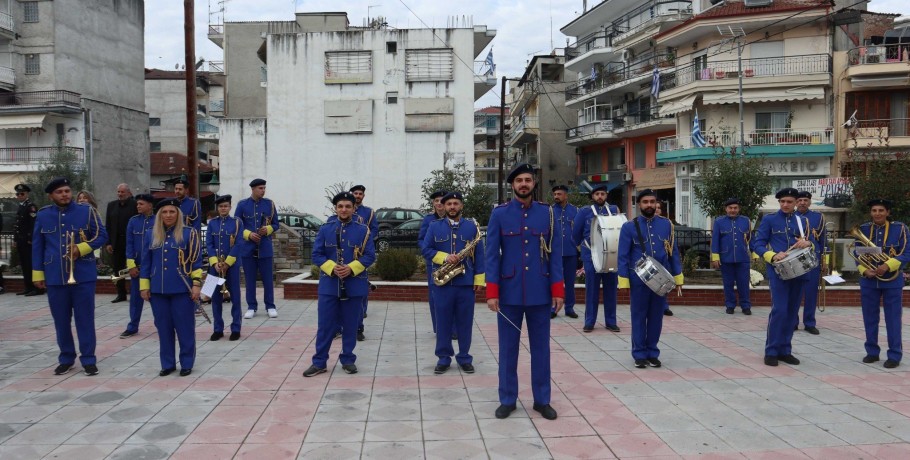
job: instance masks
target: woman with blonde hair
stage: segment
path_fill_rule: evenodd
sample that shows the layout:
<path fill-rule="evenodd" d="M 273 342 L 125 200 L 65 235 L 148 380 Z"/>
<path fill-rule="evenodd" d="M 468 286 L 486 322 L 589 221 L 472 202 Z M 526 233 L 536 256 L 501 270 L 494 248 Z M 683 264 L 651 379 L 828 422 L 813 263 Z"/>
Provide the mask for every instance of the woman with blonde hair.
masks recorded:
<path fill-rule="evenodd" d="M 166 376 L 176 371 L 175 348 L 175 335 L 179 346 L 180 376 L 187 376 L 191 373 L 195 358 L 195 310 L 201 291 L 202 264 L 200 253 L 201 238 L 194 228 L 185 225 L 177 199 L 167 199 L 158 203 L 155 224 L 146 236 L 148 250 L 141 259 L 140 280 L 140 293 L 143 299 L 150 301 L 159 338 L 161 367 L 160 376 Z"/>
<path fill-rule="evenodd" d="M 76 202 L 80 204 L 87 204 L 91 205 L 94 209 L 98 209 L 97 203 L 94 198 L 94 197 L 90 192 L 86 190 L 81 190 L 76 196 Z"/>

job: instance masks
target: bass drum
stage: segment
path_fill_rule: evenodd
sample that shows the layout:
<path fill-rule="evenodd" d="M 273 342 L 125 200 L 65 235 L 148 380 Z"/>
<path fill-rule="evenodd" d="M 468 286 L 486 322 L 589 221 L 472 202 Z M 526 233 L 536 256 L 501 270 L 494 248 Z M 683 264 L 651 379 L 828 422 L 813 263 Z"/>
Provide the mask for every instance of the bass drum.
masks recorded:
<path fill-rule="evenodd" d="M 627 218 L 623 213 L 610 216 L 598 215 L 591 221 L 590 241 L 591 240 L 590 246 L 593 265 L 597 273 L 615 273 L 618 269 L 618 249 L 620 230 L 623 224 L 627 222 Z"/>

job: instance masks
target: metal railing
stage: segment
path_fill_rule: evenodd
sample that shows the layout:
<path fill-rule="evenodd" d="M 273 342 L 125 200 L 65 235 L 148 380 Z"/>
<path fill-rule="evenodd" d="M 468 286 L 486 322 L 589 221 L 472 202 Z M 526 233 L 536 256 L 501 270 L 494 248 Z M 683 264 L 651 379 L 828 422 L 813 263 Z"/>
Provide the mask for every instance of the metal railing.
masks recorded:
<path fill-rule="evenodd" d="M 660 105 L 654 105 L 642 110 L 626 114 L 624 118 L 624 127 L 628 129 L 634 127 L 635 125 L 642 124 L 661 119 L 673 119 L 673 116 L 660 116 Z"/>
<path fill-rule="evenodd" d="M 475 76 L 484 77 L 488 79 L 495 79 L 496 77 L 495 66 L 490 66 L 486 64 L 486 61 L 474 61 L 473 68 L 473 72 Z"/>
<path fill-rule="evenodd" d="M 566 48 L 566 56 L 567 60 L 572 60 L 587 52 L 597 49 L 612 47 L 613 37 L 620 33 L 611 29 L 598 31 L 579 38 L 575 43 Z"/>
<path fill-rule="evenodd" d="M 208 64 L 208 68 L 210 72 L 224 72 L 224 61 L 209 61 Z"/>
<path fill-rule="evenodd" d="M 827 54 L 793 56 L 749 59 L 742 59 L 742 70 L 744 78 L 749 78 L 765 76 L 779 76 L 830 73 L 832 68 L 831 56 Z M 739 65 L 736 59 L 726 61 L 710 61 L 706 64 L 690 64 L 671 71 L 662 72 L 660 79 L 661 83 L 661 91 L 689 84 L 696 81 L 738 79 L 739 73 Z"/>
<path fill-rule="evenodd" d="M 746 146 L 832 144 L 834 137 L 832 128 L 803 128 L 799 129 L 762 129 L 747 131 L 745 138 Z M 707 147 L 730 147 L 739 145 L 740 141 L 739 133 L 735 131 L 708 131 L 703 133 Z M 690 136 L 681 135 L 658 138 L 658 152 L 663 152 L 684 149 L 695 148 Z"/>
<path fill-rule="evenodd" d="M 222 24 L 213 24 L 215 25 L 210 24 L 208 28 L 208 35 L 223 35 L 224 33 L 224 25 Z"/>
<path fill-rule="evenodd" d="M 582 125 L 567 129 L 566 132 L 566 139 L 568 140 L 601 133 L 612 133 L 614 124 L 614 120 L 597 120 Z"/>
<path fill-rule="evenodd" d="M 674 62 L 674 56 L 670 54 L 658 54 L 639 58 L 634 62 L 626 64 L 616 61 L 606 64 L 614 69 L 607 70 L 601 75 L 596 75 L 593 79 L 589 77 L 583 81 L 566 89 L 566 100 L 575 99 L 584 95 L 596 92 L 615 85 L 619 86 L 630 80 L 651 74 L 655 66 L 672 66 Z"/>
<path fill-rule="evenodd" d="M 894 118 L 890 119 L 859 120 L 856 125 L 849 132 L 851 138 L 867 138 L 886 139 L 892 137 L 902 137 L 910 135 L 910 119 L 906 118 Z"/>
<path fill-rule="evenodd" d="M 587 52 L 598 49 L 612 47 L 615 41 L 621 40 L 664 17 L 678 15 L 690 15 L 692 11 L 691 1 L 673 0 L 661 2 L 649 2 L 627 13 L 608 24 L 604 25 L 602 29 L 581 37 L 573 44 L 566 48 L 566 55 L 568 60 L 572 60 Z"/>
<path fill-rule="evenodd" d="M 81 95 L 73 92 L 60 90 L 55 90 L 51 91 L 20 92 L 0 94 L 0 108 L 39 107 L 57 107 L 63 105 L 77 107 L 81 107 Z"/>
<path fill-rule="evenodd" d="M 520 136 L 523 132 L 529 129 L 539 129 L 539 121 L 538 117 L 526 116 L 520 118 L 519 122 L 514 125 L 511 129 L 510 140 L 513 140 Z"/>
<path fill-rule="evenodd" d="M 223 112 L 224 110 L 224 100 L 222 99 L 220 100 L 210 100 L 209 107 L 209 111 L 212 112 Z"/>
<path fill-rule="evenodd" d="M 15 70 L 11 68 L 0 66 L 0 83 L 5 83 L 11 85 L 15 85 Z"/>
<path fill-rule="evenodd" d="M 13 17 L 9 14 L 5 12 L 0 12 L 0 29 L 2 29 L 15 33 L 15 23 Z"/>
<path fill-rule="evenodd" d="M 219 127 L 207 122 L 203 119 L 204 120 L 197 120 L 197 133 L 202 134 L 215 134 L 219 133 Z"/>
<path fill-rule="evenodd" d="M 904 62 L 910 62 L 910 44 L 906 43 L 902 44 L 870 45 L 851 49 L 848 52 L 848 65 L 855 65 L 874 64 Z"/>
<path fill-rule="evenodd" d="M 62 148 L 54 147 L 8 147 L 6 148 L 0 148 L 0 164 L 25 164 L 40 163 L 49 161 L 62 150 L 67 151 L 75 155 L 77 160 L 81 162 L 85 161 L 84 148 L 66 147 Z"/>

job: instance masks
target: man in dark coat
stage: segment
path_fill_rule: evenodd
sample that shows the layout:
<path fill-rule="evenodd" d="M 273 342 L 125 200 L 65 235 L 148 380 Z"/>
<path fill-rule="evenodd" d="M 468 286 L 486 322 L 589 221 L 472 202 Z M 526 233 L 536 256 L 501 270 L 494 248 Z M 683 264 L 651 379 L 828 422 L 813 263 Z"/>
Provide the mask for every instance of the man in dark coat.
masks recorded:
<path fill-rule="evenodd" d="M 126 268 L 126 256 L 127 226 L 130 218 L 138 213 L 135 200 L 127 184 L 123 183 L 117 186 L 117 200 L 108 203 L 105 221 L 106 229 L 109 239 L 105 248 L 109 254 L 112 254 L 112 267 L 115 273 Z M 121 302 L 127 300 L 127 293 L 126 280 L 121 280 L 117 282 L 117 295 L 113 303 Z"/>

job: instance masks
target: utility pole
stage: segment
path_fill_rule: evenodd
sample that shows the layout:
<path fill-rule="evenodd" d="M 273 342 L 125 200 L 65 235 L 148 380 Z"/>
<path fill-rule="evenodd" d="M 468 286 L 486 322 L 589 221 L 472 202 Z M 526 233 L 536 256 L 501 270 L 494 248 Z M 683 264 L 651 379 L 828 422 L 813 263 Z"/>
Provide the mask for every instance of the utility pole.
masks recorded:
<path fill-rule="evenodd" d="M 186 108 L 187 158 L 186 174 L 189 182 L 187 195 L 199 197 L 197 149 L 197 122 L 196 117 L 197 109 L 196 86 L 196 75 L 195 68 L 196 64 L 194 34 L 194 0 L 184 0 L 185 55 Z"/>

